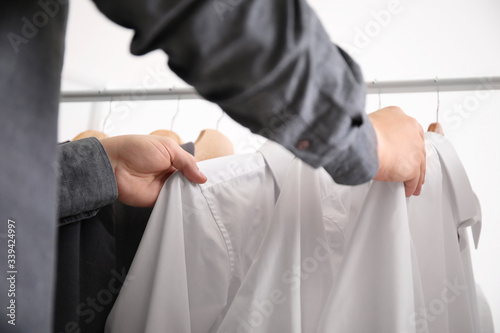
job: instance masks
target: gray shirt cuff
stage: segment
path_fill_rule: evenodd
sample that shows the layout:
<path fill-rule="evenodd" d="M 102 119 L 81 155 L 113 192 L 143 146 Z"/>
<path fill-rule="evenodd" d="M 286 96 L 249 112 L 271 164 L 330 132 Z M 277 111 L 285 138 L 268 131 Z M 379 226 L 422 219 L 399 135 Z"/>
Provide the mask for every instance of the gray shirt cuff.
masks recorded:
<path fill-rule="evenodd" d="M 83 219 L 91 217 L 97 213 L 98 209 L 113 202 L 118 196 L 118 191 L 113 169 L 106 152 L 98 139 L 92 137 L 59 145 L 59 188 L 58 192 L 59 200 L 59 204 L 58 211 L 61 225 L 74 222 Z"/>

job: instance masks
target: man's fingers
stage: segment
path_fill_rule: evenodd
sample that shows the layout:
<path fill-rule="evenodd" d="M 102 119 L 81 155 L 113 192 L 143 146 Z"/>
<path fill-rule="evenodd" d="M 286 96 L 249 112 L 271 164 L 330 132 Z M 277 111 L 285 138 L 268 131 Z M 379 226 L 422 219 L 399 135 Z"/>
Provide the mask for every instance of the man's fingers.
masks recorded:
<path fill-rule="evenodd" d="M 415 193 L 415 195 L 420 195 L 422 187 L 425 182 L 426 168 L 426 152 L 424 148 L 424 157 L 421 164 L 420 179 L 419 184 Z"/>
<path fill-rule="evenodd" d="M 419 180 L 418 181 L 417 186 L 413 194 L 413 195 L 418 196 L 421 194 L 422 186 L 423 186 L 424 174 L 422 169 L 421 168 Z"/>
<path fill-rule="evenodd" d="M 192 182 L 201 184 L 206 182 L 207 180 L 206 176 L 200 171 L 196 163 L 196 159 L 190 154 L 180 147 L 179 145 L 172 141 L 173 142 L 168 142 L 167 147 L 170 155 L 172 166 L 174 167 L 186 176 L 186 178 Z"/>
<path fill-rule="evenodd" d="M 404 182 L 405 190 L 406 197 L 409 197 L 413 195 L 414 194 L 417 187 L 420 179 L 420 175 L 418 175 L 418 176 L 408 181 Z"/>
<path fill-rule="evenodd" d="M 426 154 L 425 150 L 424 131 L 421 125 L 413 118 L 408 116 L 398 107 L 387 107 L 369 115 L 371 121 L 374 127 L 377 138 L 379 162 L 379 169 L 377 174 L 375 180 L 404 182 L 405 188 L 406 196 L 416 195 L 420 194 L 422 186 L 425 180 L 426 167 L 425 164 Z"/>
<path fill-rule="evenodd" d="M 426 158 L 425 141 L 423 144 L 422 150 L 420 163 L 419 167 L 420 171 L 420 175 L 417 187 L 413 195 L 420 195 L 422 187 L 425 181 L 426 165 Z"/>

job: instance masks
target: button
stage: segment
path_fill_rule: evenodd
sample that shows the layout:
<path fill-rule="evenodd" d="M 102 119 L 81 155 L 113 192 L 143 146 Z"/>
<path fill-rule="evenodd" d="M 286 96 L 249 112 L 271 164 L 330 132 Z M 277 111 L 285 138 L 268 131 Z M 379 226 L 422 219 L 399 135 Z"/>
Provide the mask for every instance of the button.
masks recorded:
<path fill-rule="evenodd" d="M 302 140 L 297 143 L 296 148 L 299 150 L 305 150 L 309 148 L 310 147 L 310 143 L 309 140 Z"/>

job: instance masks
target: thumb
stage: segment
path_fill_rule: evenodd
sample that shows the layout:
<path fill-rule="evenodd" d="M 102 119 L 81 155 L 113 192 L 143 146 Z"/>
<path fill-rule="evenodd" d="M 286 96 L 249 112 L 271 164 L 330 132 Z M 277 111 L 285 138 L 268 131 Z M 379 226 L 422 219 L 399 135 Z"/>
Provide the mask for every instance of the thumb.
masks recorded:
<path fill-rule="evenodd" d="M 184 174 L 185 177 L 192 182 L 201 184 L 206 182 L 207 180 L 206 176 L 200 171 L 196 163 L 195 157 L 190 154 L 177 144 L 173 143 L 174 144 L 168 144 L 168 150 L 170 154 L 172 166 Z"/>

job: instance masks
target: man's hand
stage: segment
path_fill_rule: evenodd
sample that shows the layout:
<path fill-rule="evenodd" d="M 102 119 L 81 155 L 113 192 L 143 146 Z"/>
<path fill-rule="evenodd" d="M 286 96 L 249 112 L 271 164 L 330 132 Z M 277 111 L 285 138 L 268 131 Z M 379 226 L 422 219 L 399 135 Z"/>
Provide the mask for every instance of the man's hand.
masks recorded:
<path fill-rule="evenodd" d="M 128 205 L 140 207 L 148 207 L 154 205 L 165 181 L 174 171 L 179 170 L 191 181 L 197 183 L 204 183 L 207 179 L 198 169 L 195 158 L 184 150 L 174 141 L 167 137 L 147 135 L 125 135 L 103 139 L 101 142 L 108 155 L 114 170 L 118 188 L 118 199 Z"/>
<path fill-rule="evenodd" d="M 406 195 L 408 197 L 412 195 L 419 195 L 425 179 L 426 165 L 426 156 L 423 127 L 413 118 L 408 116 L 398 107 L 390 106 L 369 114 L 369 117 L 375 129 L 378 142 L 379 170 L 374 180 L 387 181 L 404 182 Z"/>

